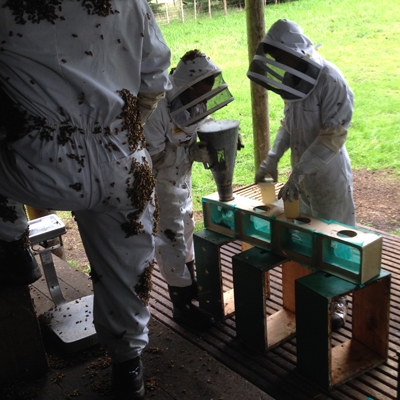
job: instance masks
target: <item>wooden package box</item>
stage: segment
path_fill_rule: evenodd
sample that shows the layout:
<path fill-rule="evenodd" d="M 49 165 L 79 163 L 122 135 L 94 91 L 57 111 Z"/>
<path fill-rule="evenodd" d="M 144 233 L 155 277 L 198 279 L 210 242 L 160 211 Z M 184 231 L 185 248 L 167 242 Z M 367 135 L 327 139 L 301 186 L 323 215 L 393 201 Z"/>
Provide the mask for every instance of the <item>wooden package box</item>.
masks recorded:
<path fill-rule="evenodd" d="M 223 245 L 232 241 L 231 237 L 222 234 L 208 229 L 204 229 L 193 234 L 196 268 L 198 288 L 198 299 L 200 308 L 219 319 L 223 319 L 233 314 L 234 308 L 233 289 L 224 292 L 223 286 L 220 249 Z"/>
<path fill-rule="evenodd" d="M 263 249 L 270 250 L 272 249 L 273 233 L 273 220 L 277 216 L 283 214 L 284 209 L 274 204 L 270 204 L 266 205 L 262 204 L 251 208 L 244 208 L 239 205 L 235 209 L 236 228 L 237 238 L 244 242 Z"/>
<path fill-rule="evenodd" d="M 379 234 L 367 230 L 334 223 L 332 224 L 327 224 L 324 229 L 318 232 L 316 244 L 317 246 L 317 268 L 323 270 L 341 278 L 357 284 L 362 284 L 379 275 L 381 268 L 381 260 L 383 240 Z"/>
<path fill-rule="evenodd" d="M 299 218 L 293 219 L 286 218 L 284 214 L 276 216 L 273 222 L 273 233 L 274 237 L 273 244 L 273 252 L 280 255 L 284 256 L 289 259 L 309 267 L 316 267 L 316 233 L 324 227 L 325 223 L 321 220 L 301 213 Z"/>
<path fill-rule="evenodd" d="M 204 227 L 211 230 L 236 239 L 235 207 L 240 206 L 246 209 L 250 209 L 263 204 L 259 201 L 234 194 L 234 199 L 228 202 L 223 202 L 219 201 L 219 196 L 217 192 L 202 198 L 203 215 Z"/>
<path fill-rule="evenodd" d="M 296 279 L 313 272 L 294 262 L 289 261 L 283 257 L 255 247 L 232 257 L 234 289 L 236 332 L 238 338 L 247 345 L 263 352 L 275 347 L 295 334 L 296 330 L 295 315 L 295 304 L 294 283 Z M 282 276 L 283 308 L 268 317 L 266 303 L 269 271 L 282 264 Z"/>
<path fill-rule="evenodd" d="M 329 390 L 385 362 L 388 356 L 389 338 L 390 284 L 391 274 L 382 269 L 380 275 L 364 285 L 359 286 L 329 274 L 323 271 L 318 271 L 295 281 L 297 363 L 299 370 L 311 377 L 323 388 Z M 353 295 L 352 322 L 352 338 L 346 342 L 334 347 L 332 343 L 331 314 L 331 304 L 341 296 Z"/>

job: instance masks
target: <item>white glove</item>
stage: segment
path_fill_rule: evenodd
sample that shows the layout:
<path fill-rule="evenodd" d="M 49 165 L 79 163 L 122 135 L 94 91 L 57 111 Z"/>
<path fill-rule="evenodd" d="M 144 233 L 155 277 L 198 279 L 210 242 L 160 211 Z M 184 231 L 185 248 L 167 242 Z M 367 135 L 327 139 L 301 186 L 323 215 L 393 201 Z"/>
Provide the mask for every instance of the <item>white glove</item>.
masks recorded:
<path fill-rule="evenodd" d="M 273 178 L 274 182 L 277 182 L 278 174 L 277 163 L 278 165 L 277 158 L 272 156 L 268 156 L 261 164 L 258 171 L 255 176 L 255 183 L 258 183 L 262 181 L 267 174 L 268 174 Z"/>
<path fill-rule="evenodd" d="M 141 112 L 142 125 L 144 125 L 150 117 L 157 107 L 158 102 L 165 97 L 165 92 L 158 92 L 156 93 L 138 93 L 138 102 Z"/>
<path fill-rule="evenodd" d="M 299 188 L 300 178 L 298 174 L 294 173 L 292 173 L 289 179 L 280 191 L 278 195 L 278 199 L 283 199 L 284 201 L 288 200 L 291 202 L 294 200 L 298 200 L 301 193 L 300 189 Z"/>
<path fill-rule="evenodd" d="M 210 164 L 210 156 L 209 152 L 207 148 L 207 143 L 205 142 L 199 141 L 201 142 L 196 142 L 189 146 L 189 155 L 191 162 L 201 162 L 206 164 Z"/>

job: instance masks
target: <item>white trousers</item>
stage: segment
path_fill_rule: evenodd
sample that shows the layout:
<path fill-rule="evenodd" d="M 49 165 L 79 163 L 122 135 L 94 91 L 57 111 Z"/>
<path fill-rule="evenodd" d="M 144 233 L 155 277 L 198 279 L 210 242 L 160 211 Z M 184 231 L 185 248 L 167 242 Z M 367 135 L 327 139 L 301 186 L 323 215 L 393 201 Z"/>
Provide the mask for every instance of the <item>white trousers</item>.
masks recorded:
<path fill-rule="evenodd" d="M 191 194 L 191 184 L 192 164 L 184 162 L 178 165 L 158 170 L 153 170 L 157 179 L 156 190 L 160 213 L 159 229 L 155 239 L 156 247 L 156 251 L 155 256 L 162 275 L 170 286 L 183 287 L 191 286 L 192 282 L 189 271 L 186 267 L 186 263 L 194 260 L 194 255 L 193 234 L 195 225 L 193 215 L 193 204 Z"/>

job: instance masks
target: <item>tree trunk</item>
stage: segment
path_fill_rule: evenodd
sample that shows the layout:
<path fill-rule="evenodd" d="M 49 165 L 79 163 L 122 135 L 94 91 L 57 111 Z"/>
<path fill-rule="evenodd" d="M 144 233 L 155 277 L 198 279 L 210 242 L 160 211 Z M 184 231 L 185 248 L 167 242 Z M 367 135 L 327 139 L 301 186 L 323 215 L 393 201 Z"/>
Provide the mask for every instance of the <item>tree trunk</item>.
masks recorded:
<path fill-rule="evenodd" d="M 270 132 L 269 121 L 268 98 L 267 90 L 261 86 L 250 81 L 250 86 L 252 109 L 253 132 L 254 152 L 254 159 L 255 171 L 257 171 L 261 162 L 265 159 L 270 148 Z M 263 0 L 246 0 L 245 4 L 247 28 L 249 65 L 251 63 L 255 54 L 257 48 L 260 42 L 265 35 L 265 26 Z"/>

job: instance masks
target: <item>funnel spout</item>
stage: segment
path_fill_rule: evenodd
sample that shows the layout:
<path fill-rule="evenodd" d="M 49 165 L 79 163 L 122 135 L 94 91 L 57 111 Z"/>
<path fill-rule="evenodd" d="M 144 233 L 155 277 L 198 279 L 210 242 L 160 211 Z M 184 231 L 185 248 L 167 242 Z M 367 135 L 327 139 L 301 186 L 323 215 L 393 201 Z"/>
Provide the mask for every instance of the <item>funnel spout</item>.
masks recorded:
<path fill-rule="evenodd" d="M 201 141 L 207 142 L 207 147 L 210 154 L 210 162 L 212 174 L 217 186 L 217 190 L 219 195 L 219 200 L 224 202 L 233 200 L 232 181 L 237 152 L 238 135 L 240 122 L 235 120 L 212 120 L 204 123 L 199 129 L 198 134 Z"/>

